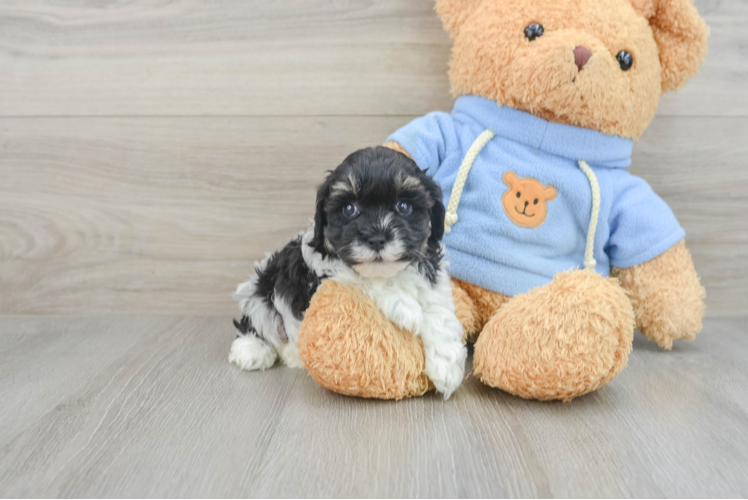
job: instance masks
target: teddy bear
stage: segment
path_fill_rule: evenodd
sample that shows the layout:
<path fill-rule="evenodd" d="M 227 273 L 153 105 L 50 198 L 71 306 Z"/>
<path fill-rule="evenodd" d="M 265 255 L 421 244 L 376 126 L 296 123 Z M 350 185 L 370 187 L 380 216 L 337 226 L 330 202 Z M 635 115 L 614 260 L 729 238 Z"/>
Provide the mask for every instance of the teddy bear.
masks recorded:
<path fill-rule="evenodd" d="M 633 145 L 653 119 L 661 94 L 681 88 L 698 70 L 707 53 L 708 29 L 690 0 L 436 0 L 436 10 L 453 42 L 449 76 L 456 101 L 452 113 L 436 112 L 414 120 L 390 136 L 385 145 L 410 157 L 442 187 L 447 208 L 445 244 L 457 317 L 463 325 L 466 342 L 474 342 L 473 373 L 484 384 L 527 399 L 568 401 L 595 390 L 612 379 L 626 366 L 635 328 L 667 350 L 679 339 L 692 340 L 702 327 L 706 296 L 685 243 L 685 233 L 670 210 L 645 181 L 628 173 Z M 298 343 L 301 359 L 313 378 L 323 386 L 345 395 L 398 400 L 423 394 L 433 386 L 423 374 L 423 351 L 419 339 L 385 321 L 370 301 L 356 290 L 327 281 L 313 298 L 302 325 Z"/>

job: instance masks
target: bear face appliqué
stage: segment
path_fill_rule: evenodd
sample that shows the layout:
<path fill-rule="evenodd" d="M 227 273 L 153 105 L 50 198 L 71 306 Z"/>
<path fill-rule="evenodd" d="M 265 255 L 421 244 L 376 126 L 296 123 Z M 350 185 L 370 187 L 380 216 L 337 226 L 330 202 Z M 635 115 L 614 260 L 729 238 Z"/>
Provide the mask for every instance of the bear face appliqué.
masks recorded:
<path fill-rule="evenodd" d="M 546 220 L 548 209 L 548 203 L 557 197 L 557 189 L 552 186 L 546 186 L 534 178 L 519 178 L 515 172 L 506 172 L 503 177 L 503 182 L 509 187 L 501 199 L 505 212 L 512 222 L 523 228 L 539 228 Z"/>

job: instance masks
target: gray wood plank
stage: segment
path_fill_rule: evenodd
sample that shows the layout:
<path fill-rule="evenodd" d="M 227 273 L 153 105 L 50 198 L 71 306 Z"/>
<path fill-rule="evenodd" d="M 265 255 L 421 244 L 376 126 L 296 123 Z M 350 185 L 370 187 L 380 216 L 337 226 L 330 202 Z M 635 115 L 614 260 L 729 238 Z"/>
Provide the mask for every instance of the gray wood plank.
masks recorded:
<path fill-rule="evenodd" d="M 302 372 L 283 370 L 256 374 L 252 379 L 229 367 L 226 359 L 233 332 L 229 319 L 121 318 L 78 320 L 74 330 L 67 329 L 73 319 L 24 318 L 26 335 L 34 340 L 3 355 L 3 361 L 14 360 L 21 369 L 10 367 L 0 376 L 3 394 L 30 401 L 19 409 L 3 406 L 0 428 L 0 494 L 4 496 L 105 496 L 128 492 L 133 496 L 160 494 L 164 496 L 235 495 L 241 490 L 231 490 L 238 471 L 251 471 L 259 465 L 262 448 L 267 446 L 293 385 Z M 18 321 L 1 318 L 0 337 L 13 332 Z M 64 347 L 68 341 L 73 345 L 54 355 L 55 347 Z"/>
<path fill-rule="evenodd" d="M 162 115 L 417 115 L 451 106 L 447 73 L 450 42 L 433 10 L 433 0 L 355 0 L 215 1 L 178 0 L 167 2 L 58 2 L 50 0 L 3 0 L 0 9 L 0 116 Z M 696 4 L 712 27 L 711 53 L 701 75 L 682 92 L 664 97 L 660 116 L 748 116 L 748 94 L 743 90 L 748 76 L 748 61 L 744 53 L 748 12 L 743 1 L 697 0 Z"/>
<path fill-rule="evenodd" d="M 251 272 L 252 262 L 288 240 L 306 226 L 313 215 L 316 186 L 324 180 L 324 172 L 337 166 L 348 154 L 362 146 L 379 144 L 407 118 L 368 118 L 363 124 L 359 118 L 221 118 L 215 119 L 13 119 L 1 121 L 0 198 L 0 312 L 125 312 L 133 308 L 157 313 L 230 314 L 236 309 L 229 294 Z"/>
<path fill-rule="evenodd" d="M 0 300 L 0 313 L 87 314 L 93 313 L 232 314 L 236 308 L 229 295 L 237 283 L 249 274 L 252 262 L 302 230 L 313 213 L 314 191 L 327 169 L 333 168 L 349 153 L 361 147 L 381 143 L 388 134 L 413 117 L 309 117 L 267 118 L 50 118 L 0 119 Z M 748 213 L 748 171 L 744 169 L 748 118 L 688 118 L 658 118 L 636 146 L 632 171 L 648 180 L 673 209 L 688 233 L 688 241 L 707 292 L 711 315 L 744 315 L 748 308 Z"/>
<path fill-rule="evenodd" d="M 149 497 L 281 496 L 328 497 L 745 497 L 748 493 L 748 378 L 743 365 L 748 346 L 747 320 L 708 320 L 704 333 L 691 343 L 677 343 L 672 352 L 664 352 L 638 334 L 629 365 L 617 379 L 591 395 L 567 404 L 525 401 L 486 387 L 471 377 L 447 403 L 433 395 L 396 403 L 343 398 L 318 387 L 304 372 L 278 367 L 259 373 L 242 373 L 227 364 L 226 353 L 233 335 L 228 318 L 152 317 L 44 317 L 0 316 L 0 394 L 4 403 L 0 408 L 0 496 Z"/>

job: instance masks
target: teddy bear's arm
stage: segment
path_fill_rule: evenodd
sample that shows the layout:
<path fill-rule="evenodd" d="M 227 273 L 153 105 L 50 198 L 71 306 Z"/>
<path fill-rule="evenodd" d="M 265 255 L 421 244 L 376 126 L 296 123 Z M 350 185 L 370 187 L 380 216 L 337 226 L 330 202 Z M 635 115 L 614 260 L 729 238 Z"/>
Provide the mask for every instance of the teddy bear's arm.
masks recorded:
<path fill-rule="evenodd" d="M 613 268 L 611 273 L 618 278 L 622 286 L 628 291 L 635 314 L 637 328 L 651 340 L 656 342 L 665 349 L 671 349 L 673 340 L 680 339 L 692 340 L 701 329 L 705 308 L 705 291 L 700 282 L 692 261 L 691 255 L 683 240 L 659 256 L 649 261 L 627 269 Z"/>

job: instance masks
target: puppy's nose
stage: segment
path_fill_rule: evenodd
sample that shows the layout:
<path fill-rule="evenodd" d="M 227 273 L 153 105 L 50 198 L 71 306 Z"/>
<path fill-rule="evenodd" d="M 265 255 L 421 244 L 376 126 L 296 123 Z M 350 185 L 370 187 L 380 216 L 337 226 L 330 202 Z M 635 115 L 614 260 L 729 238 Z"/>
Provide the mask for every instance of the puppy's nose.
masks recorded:
<path fill-rule="evenodd" d="M 386 243 L 386 237 L 380 233 L 379 235 L 375 235 L 370 237 L 367 241 L 368 245 L 372 250 L 379 251 L 383 249 Z"/>
<path fill-rule="evenodd" d="M 586 47 L 582 46 L 577 46 L 574 50 L 575 63 L 580 72 L 582 70 L 592 56 L 593 54 L 591 50 Z"/>

